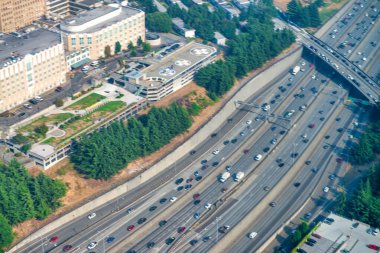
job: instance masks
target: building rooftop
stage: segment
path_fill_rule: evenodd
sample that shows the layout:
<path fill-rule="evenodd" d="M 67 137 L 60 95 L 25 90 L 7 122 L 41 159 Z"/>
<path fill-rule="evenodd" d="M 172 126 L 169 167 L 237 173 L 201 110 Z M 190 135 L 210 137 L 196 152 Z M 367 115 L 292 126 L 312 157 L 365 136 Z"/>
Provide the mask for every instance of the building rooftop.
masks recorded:
<path fill-rule="evenodd" d="M 70 33 L 89 33 L 97 31 L 116 23 L 133 16 L 143 11 L 123 6 L 102 6 L 82 13 L 74 17 L 66 18 L 68 19 L 63 20 L 60 26 L 61 30 Z"/>
<path fill-rule="evenodd" d="M 42 29 L 37 29 L 26 34 L 22 34 L 16 35 L 15 33 L 9 34 L 4 34 L 0 36 L 0 69 L 7 65 L 9 65 L 20 60 L 28 54 L 34 54 L 44 50 L 48 48 L 61 43 L 61 38 L 60 34 L 48 30 Z"/>
<path fill-rule="evenodd" d="M 347 219 L 331 213 L 328 217 L 336 220 L 330 224 L 324 223 L 314 232 L 323 238 L 319 239 L 312 237 L 318 242 L 312 247 L 304 244 L 301 248 L 305 250 L 309 253 L 315 253 L 344 252 L 344 251 L 352 253 L 370 253 L 377 252 L 366 246 L 371 244 L 380 246 L 380 239 L 379 235 L 375 235 L 372 233 L 373 229 L 369 225 L 352 220 Z"/>
<path fill-rule="evenodd" d="M 222 33 L 216 32 L 214 34 L 214 38 L 218 40 L 221 39 L 226 39 L 226 37 L 221 34 Z"/>
<path fill-rule="evenodd" d="M 45 159 L 49 157 L 54 154 L 55 150 L 56 149 L 52 146 L 48 144 L 33 144 L 29 152 L 34 154 L 40 156 L 40 158 Z"/>
<path fill-rule="evenodd" d="M 156 87 L 161 85 L 171 80 L 176 78 L 183 72 L 190 68 L 197 63 L 207 58 L 212 54 L 216 53 L 216 49 L 213 47 L 193 42 L 183 45 L 177 43 L 169 47 L 165 48 L 159 52 L 153 57 L 144 59 L 144 61 L 149 66 L 143 69 L 139 70 L 139 72 L 145 74 L 146 80 L 140 80 L 140 84 L 144 86 Z"/>

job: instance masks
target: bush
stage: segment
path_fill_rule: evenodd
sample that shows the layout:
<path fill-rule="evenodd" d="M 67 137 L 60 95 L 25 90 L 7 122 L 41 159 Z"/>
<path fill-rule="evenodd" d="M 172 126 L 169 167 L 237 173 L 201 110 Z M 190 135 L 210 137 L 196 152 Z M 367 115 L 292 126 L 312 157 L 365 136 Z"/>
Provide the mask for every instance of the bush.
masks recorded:
<path fill-rule="evenodd" d="M 44 136 L 45 136 L 46 132 L 47 134 L 48 128 L 46 125 L 41 125 L 37 127 L 33 130 L 38 134 Z"/>
<path fill-rule="evenodd" d="M 56 99 L 54 103 L 56 107 L 62 107 L 64 104 L 63 100 L 61 99 Z"/>
<path fill-rule="evenodd" d="M 16 144 L 24 144 L 30 141 L 29 140 L 26 136 L 25 136 L 19 133 L 11 139 L 12 142 Z"/>
<path fill-rule="evenodd" d="M 20 151 L 21 151 L 25 154 L 30 150 L 31 146 L 31 144 L 27 144 L 23 145 L 20 149 Z"/>

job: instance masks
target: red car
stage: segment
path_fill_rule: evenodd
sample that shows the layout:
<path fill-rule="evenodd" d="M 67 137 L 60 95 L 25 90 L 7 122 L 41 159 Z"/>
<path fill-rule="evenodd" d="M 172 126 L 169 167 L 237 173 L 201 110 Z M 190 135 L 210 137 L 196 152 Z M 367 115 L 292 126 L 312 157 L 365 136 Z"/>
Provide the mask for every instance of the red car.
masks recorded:
<path fill-rule="evenodd" d="M 244 152 L 244 154 L 248 154 L 249 153 L 249 149 L 245 149 Z"/>
<path fill-rule="evenodd" d="M 223 193 L 227 192 L 227 188 L 222 188 L 221 192 L 222 190 L 222 194 Z"/>
<path fill-rule="evenodd" d="M 67 252 L 73 248 L 73 246 L 71 245 L 66 245 L 63 247 L 63 251 L 66 252 Z"/>
<path fill-rule="evenodd" d="M 193 178 L 188 178 L 186 181 L 186 183 L 189 183 L 193 181 Z"/>
<path fill-rule="evenodd" d="M 374 244 L 370 244 L 366 246 L 369 248 L 377 251 L 379 251 L 380 249 L 380 247 Z"/>
<path fill-rule="evenodd" d="M 127 230 L 130 231 L 131 231 L 136 227 L 133 225 L 129 225 L 131 226 L 128 226 Z"/>
<path fill-rule="evenodd" d="M 179 227 L 178 232 L 179 233 L 183 233 L 186 229 L 186 227 Z"/>
<path fill-rule="evenodd" d="M 309 128 L 311 128 L 311 129 L 315 127 L 315 125 L 316 124 L 313 123 L 309 124 Z"/>
<path fill-rule="evenodd" d="M 320 239 L 322 238 L 319 234 L 313 233 L 312 236 L 317 238 Z"/>
<path fill-rule="evenodd" d="M 199 199 L 200 198 L 200 194 L 198 193 L 197 193 L 193 195 L 193 199 Z"/>
<path fill-rule="evenodd" d="M 59 237 L 57 236 L 53 236 L 50 240 L 49 242 L 54 243 L 58 241 Z"/>

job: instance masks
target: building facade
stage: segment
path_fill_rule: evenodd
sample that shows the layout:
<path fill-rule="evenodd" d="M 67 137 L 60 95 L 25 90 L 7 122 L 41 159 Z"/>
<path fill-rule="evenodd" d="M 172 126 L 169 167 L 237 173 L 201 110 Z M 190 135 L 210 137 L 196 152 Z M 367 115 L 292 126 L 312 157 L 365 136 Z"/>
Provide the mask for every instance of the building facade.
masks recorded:
<path fill-rule="evenodd" d="M 42 16 L 46 14 L 46 0 L 0 0 L 0 32 L 7 33 L 13 32 L 19 29 L 31 24 Z"/>
<path fill-rule="evenodd" d="M 84 47 L 88 47 L 90 51 L 90 58 L 94 60 L 105 56 L 105 48 L 109 45 L 111 54 L 114 54 L 116 42 L 120 43 L 122 49 L 127 49 L 128 44 L 131 42 L 136 46 L 139 36 L 145 41 L 145 14 L 143 11 L 113 4 L 108 6 L 103 6 L 78 15 L 78 16 L 64 20 L 61 24 L 61 28 L 65 42 L 65 46 L 68 51 L 77 51 Z"/>
<path fill-rule="evenodd" d="M 47 10 L 47 16 L 50 18 L 55 18 L 60 19 L 66 17 L 70 15 L 69 0 L 46 0 Z"/>
<path fill-rule="evenodd" d="M 0 46 L 0 113 L 19 105 L 32 98 L 58 86 L 66 81 L 66 77 L 67 67 L 65 58 L 64 47 L 59 34 L 46 30 L 40 29 L 21 36 L 5 35 L 0 37 L 3 43 Z"/>

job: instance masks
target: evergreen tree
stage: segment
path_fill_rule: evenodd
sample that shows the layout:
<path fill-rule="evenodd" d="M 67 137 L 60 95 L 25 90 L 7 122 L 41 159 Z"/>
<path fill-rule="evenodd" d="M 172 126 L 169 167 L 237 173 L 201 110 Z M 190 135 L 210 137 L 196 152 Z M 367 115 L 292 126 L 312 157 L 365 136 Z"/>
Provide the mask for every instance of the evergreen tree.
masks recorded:
<path fill-rule="evenodd" d="M 5 248 L 10 246 L 14 238 L 14 234 L 13 233 L 12 228 L 5 217 L 1 214 L 0 215 L 0 252 L 4 252 L 4 250 Z"/>

